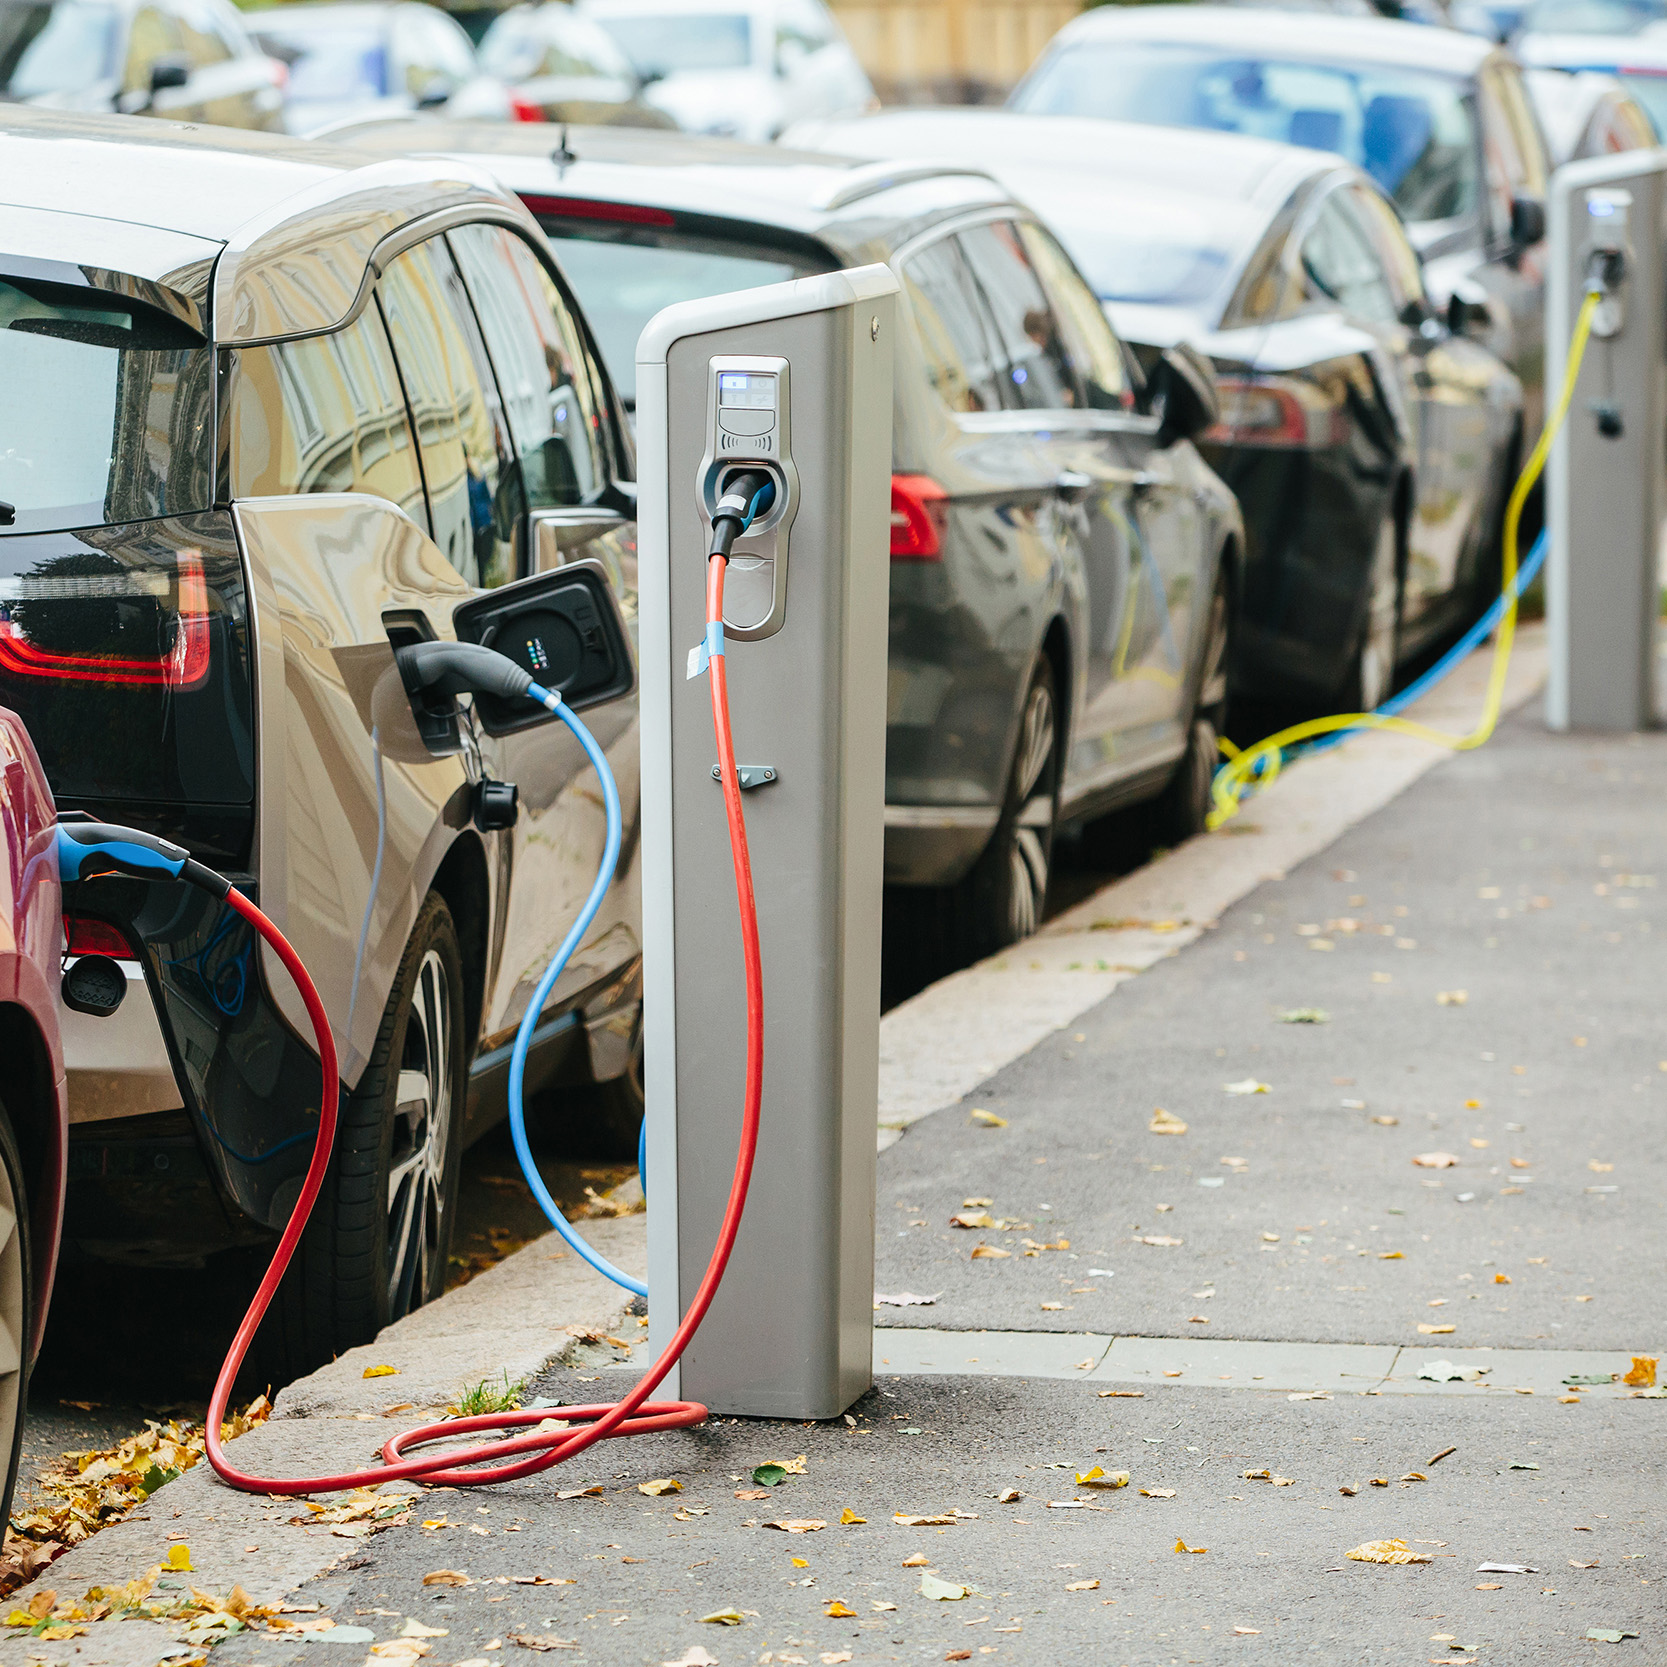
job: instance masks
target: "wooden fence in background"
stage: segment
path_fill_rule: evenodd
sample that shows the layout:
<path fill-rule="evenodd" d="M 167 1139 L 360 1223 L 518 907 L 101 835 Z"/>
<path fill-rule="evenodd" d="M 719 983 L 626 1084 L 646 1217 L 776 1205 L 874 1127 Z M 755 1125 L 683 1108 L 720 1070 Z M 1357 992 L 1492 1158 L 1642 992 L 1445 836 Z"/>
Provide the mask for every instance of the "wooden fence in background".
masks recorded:
<path fill-rule="evenodd" d="M 998 102 L 1031 64 L 1054 33 L 1081 10 L 1080 0 L 830 0 L 831 6 L 882 100 L 887 103 Z"/>

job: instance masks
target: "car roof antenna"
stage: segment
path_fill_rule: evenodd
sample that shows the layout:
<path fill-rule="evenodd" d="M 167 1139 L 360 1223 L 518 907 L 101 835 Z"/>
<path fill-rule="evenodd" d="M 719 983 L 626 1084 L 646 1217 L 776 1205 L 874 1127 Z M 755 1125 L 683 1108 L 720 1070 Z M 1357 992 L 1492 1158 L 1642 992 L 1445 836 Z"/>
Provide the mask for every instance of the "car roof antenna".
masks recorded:
<path fill-rule="evenodd" d="M 551 159 L 561 170 L 580 159 L 569 145 L 569 124 L 563 123 L 557 145 L 551 155 Z"/>

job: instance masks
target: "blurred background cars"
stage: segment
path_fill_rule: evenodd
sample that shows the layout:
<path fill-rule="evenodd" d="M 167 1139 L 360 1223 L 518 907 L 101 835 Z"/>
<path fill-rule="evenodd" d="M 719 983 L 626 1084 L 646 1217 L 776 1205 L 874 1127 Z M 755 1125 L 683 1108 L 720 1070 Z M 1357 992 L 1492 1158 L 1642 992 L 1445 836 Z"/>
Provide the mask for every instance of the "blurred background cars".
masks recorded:
<path fill-rule="evenodd" d="M 872 87 L 823 0 L 593 0 L 582 8 L 614 37 L 647 85 L 647 99 L 687 131 L 763 142 L 776 138 L 787 122 L 804 117 L 855 113 L 875 103 Z"/>
<path fill-rule="evenodd" d="M 1168 843 L 1201 826 L 1222 723 L 1241 533 L 1238 506 L 1190 443 L 1217 415 L 1207 369 L 1181 355 L 1157 360 L 1144 387 L 1085 281 L 1050 232 L 989 178 L 956 164 L 879 165 L 611 128 L 569 134 L 571 158 L 553 159 L 531 130 L 474 128 L 445 134 L 450 153 L 488 168 L 538 216 L 596 329 L 612 375 L 629 389 L 640 328 L 668 303 L 871 261 L 890 261 L 903 281 L 894 427 L 886 804 L 888 973 L 918 982 L 909 955 L 962 961 L 1027 936 L 1043 917 L 1057 827 L 1136 802 L 1155 801 Z M 356 147 L 408 153 L 424 142 L 408 125 L 354 133 Z"/>
<path fill-rule="evenodd" d="M 1201 448 L 1244 507 L 1246 548 L 1232 670 L 1232 694 L 1317 711 L 1370 709 L 1389 693 L 1397 666 L 1478 610 L 1497 583 L 1497 536 L 1505 492 L 1521 450 L 1521 390 L 1516 378 L 1469 334 L 1488 330 L 1472 306 L 1454 299 L 1444 318 L 1426 293 L 1418 259 L 1395 210 L 1374 183 L 1334 154 L 1225 135 L 996 112 L 890 112 L 841 123 L 802 124 L 793 137 L 834 151 L 871 156 L 950 156 L 991 169 L 1058 232 L 1102 300 L 1122 338 L 1154 351 L 1190 339 L 1214 360 L 1224 409 Z M 1068 169 L 1057 158 L 1095 159 Z"/>
<path fill-rule="evenodd" d="M 630 60 L 608 32 L 563 0 L 547 0 L 543 3 L 517 5 L 497 17 L 487 29 L 479 48 L 481 68 L 510 86 L 516 117 L 592 125 L 620 124 L 666 128 L 677 126 L 670 116 L 643 101 L 641 82 Z"/>
<path fill-rule="evenodd" d="M 239 12 L 224 0 L 0 0 L 0 102 L 28 103 L 47 108 L 159 116 L 174 120 L 267 130 L 280 130 L 285 70 L 256 46 Z"/>
<path fill-rule="evenodd" d="M 1655 145 L 1658 139 L 1650 116 L 1617 77 L 1594 71 L 1530 68 L 1524 74 L 1554 167 L 1575 160 Z"/>
<path fill-rule="evenodd" d="M 264 50 L 288 68 L 284 123 L 291 133 L 306 134 L 356 120 L 409 112 L 460 119 L 506 120 L 519 113 L 504 82 L 482 71 L 467 33 L 443 9 L 413 0 L 396 0 L 386 4 L 356 0 L 345 4 L 288 4 L 247 13 L 250 25 Z M 529 104 L 525 119 L 542 120 L 542 111 Z"/>
<path fill-rule="evenodd" d="M 1038 114 L 1083 115 L 1236 133 L 1341 153 L 1393 199 L 1424 264 L 1426 285 L 1437 308 L 1460 290 L 1480 285 L 1490 304 L 1485 339 L 1522 379 L 1526 401 L 1526 434 L 1537 437 L 1542 415 L 1545 201 L 1550 159 L 1518 63 L 1478 36 L 1396 22 L 1254 11 L 1205 5 L 1098 7 L 1064 28 L 1009 99 L 1009 109 Z"/>
<path fill-rule="evenodd" d="M 1569 72 L 1594 71 L 1613 76 L 1647 114 L 1658 138 L 1667 134 L 1667 28 L 1649 27 L 1636 34 L 1524 34 L 1515 46 L 1524 63 L 1537 68 Z"/>

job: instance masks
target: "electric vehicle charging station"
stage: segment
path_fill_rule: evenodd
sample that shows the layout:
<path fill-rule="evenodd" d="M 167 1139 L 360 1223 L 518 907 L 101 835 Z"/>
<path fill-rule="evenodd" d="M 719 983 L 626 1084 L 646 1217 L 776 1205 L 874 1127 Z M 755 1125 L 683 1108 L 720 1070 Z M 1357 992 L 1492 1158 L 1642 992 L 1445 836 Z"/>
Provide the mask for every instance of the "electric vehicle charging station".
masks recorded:
<path fill-rule="evenodd" d="M 732 644 L 731 711 L 757 889 L 766 989 L 763 1121 L 746 1213 L 720 1292 L 665 1388 L 720 1413 L 802 1418 L 835 1417 L 871 1385 L 873 1263 L 894 309 L 897 279 L 881 264 L 672 306 L 650 321 L 638 344 L 639 586 L 650 1349 L 663 1351 L 690 1302 L 716 1239 L 734 1164 L 742 1099 L 746 1006 L 722 792 L 714 764 L 702 632 L 713 515 L 727 482 L 746 466 L 768 475 L 776 492 L 734 543 L 719 647 Z"/>
<path fill-rule="evenodd" d="M 1657 720 L 1659 559 L 1667 486 L 1667 149 L 1628 152 L 1569 164 L 1553 175 L 1549 204 L 1550 256 L 1547 296 L 1547 389 L 1562 385 L 1581 302 L 1595 283 L 1603 288 L 1566 426 L 1550 454 L 1546 501 L 1549 542 L 1546 595 L 1550 658 L 1546 709 L 1549 728 L 1628 732 L 1653 726 Z"/>

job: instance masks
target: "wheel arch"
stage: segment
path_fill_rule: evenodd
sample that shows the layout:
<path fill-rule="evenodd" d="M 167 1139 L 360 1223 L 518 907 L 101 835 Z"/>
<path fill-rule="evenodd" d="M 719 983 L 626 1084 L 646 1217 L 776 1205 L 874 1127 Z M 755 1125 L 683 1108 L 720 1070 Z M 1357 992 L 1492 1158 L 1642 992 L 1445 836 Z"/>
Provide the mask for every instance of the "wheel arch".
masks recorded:
<path fill-rule="evenodd" d="M 1072 659 L 1069 629 L 1063 616 L 1055 613 L 1043 634 L 1037 657 L 1048 660 L 1054 676 L 1057 707 L 1056 724 L 1057 782 L 1063 787 L 1064 763 L 1069 754 L 1069 744 L 1074 712 L 1074 689 L 1072 683 Z M 1023 688 L 1028 688 L 1030 679 L 1027 675 Z M 1022 710 L 1024 694 L 1021 688 L 1020 705 Z M 1018 744 L 1016 727 L 1014 745 Z"/>
<path fill-rule="evenodd" d="M 41 1342 L 56 1261 L 62 1219 L 65 1166 L 63 1109 L 49 1046 L 30 1010 L 12 1001 L 0 1003 L 0 1058 L 7 1060 L 7 1079 L 3 1099 L 23 1166 L 23 1181 L 29 1203 L 34 1311 L 29 1349 L 31 1360 Z"/>
<path fill-rule="evenodd" d="M 480 839 L 467 832 L 452 842 L 428 886 L 445 901 L 452 917 L 461 952 L 465 991 L 464 1035 L 468 1038 L 468 1056 L 472 1058 L 480 1036 L 489 958 L 489 924 L 492 916 L 491 889 L 485 852 Z"/>

